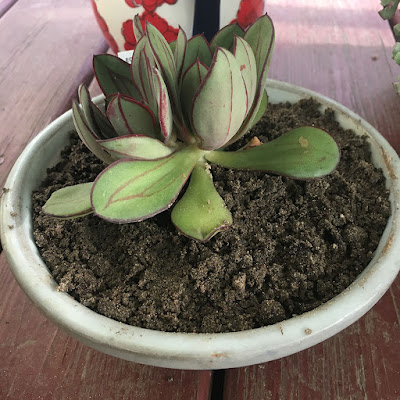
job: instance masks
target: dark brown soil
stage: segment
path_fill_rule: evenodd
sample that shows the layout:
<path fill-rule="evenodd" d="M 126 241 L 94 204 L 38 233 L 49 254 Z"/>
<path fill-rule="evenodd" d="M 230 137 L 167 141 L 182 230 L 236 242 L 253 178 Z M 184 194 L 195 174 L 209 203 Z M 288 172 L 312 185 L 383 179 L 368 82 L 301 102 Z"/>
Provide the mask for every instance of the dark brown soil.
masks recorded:
<path fill-rule="evenodd" d="M 238 331 L 268 325 L 315 308 L 345 289 L 370 262 L 390 213 L 390 206 L 383 176 L 370 163 L 369 145 L 351 132 L 340 130 L 331 111 L 319 114 L 318 105 L 310 101 L 303 101 L 295 106 L 283 105 L 270 107 L 268 114 L 252 132 L 262 141 L 267 141 L 296 126 L 312 124 L 326 129 L 338 140 L 342 156 L 338 169 L 328 177 L 311 181 L 299 181 L 261 173 L 234 171 L 212 166 L 216 186 L 233 215 L 234 224 L 231 229 L 219 234 L 206 244 L 200 244 L 178 234 L 171 223 L 168 211 L 144 222 L 124 225 L 109 224 L 94 216 L 68 221 L 55 220 L 43 215 L 40 209 L 51 192 L 64 186 L 93 180 L 103 167 L 75 138 L 72 147 L 65 150 L 63 161 L 50 171 L 39 192 L 34 194 L 34 236 L 44 259 L 59 284 L 59 289 L 70 294 L 84 305 L 104 315 L 132 325 L 165 331 L 210 332 Z"/>

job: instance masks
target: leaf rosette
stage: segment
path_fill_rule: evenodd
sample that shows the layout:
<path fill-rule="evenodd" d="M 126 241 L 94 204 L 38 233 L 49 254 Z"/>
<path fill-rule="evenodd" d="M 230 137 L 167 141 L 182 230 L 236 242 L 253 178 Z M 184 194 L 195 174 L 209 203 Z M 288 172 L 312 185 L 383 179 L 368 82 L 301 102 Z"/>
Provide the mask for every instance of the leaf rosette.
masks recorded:
<path fill-rule="evenodd" d="M 220 30 L 209 43 L 202 34 L 189 39 L 181 28 L 176 41 L 169 45 L 161 33 L 148 22 L 144 32 L 139 21 L 135 19 L 134 30 L 137 42 L 131 65 L 111 55 L 94 56 L 94 72 L 105 97 L 104 106 L 96 106 L 84 85 L 79 88 L 79 104 L 74 101 L 72 110 L 75 127 L 84 144 L 100 159 L 109 165 L 93 182 L 62 189 L 54 193 L 43 208 L 45 212 L 58 218 L 72 218 L 92 213 L 111 222 L 124 223 L 139 221 L 149 218 L 171 207 L 185 186 L 185 191 L 171 212 L 172 221 L 182 234 L 200 241 L 206 241 L 232 224 L 232 216 L 214 186 L 209 163 L 214 163 L 228 168 L 267 171 L 300 179 L 308 179 L 324 176 L 335 168 L 339 159 L 339 149 L 328 133 L 313 127 L 297 128 L 270 142 L 254 146 L 253 142 L 238 151 L 226 151 L 226 147 L 241 138 L 264 114 L 268 104 L 265 88 L 274 41 L 274 28 L 271 19 L 266 15 L 257 20 L 245 31 L 236 24 L 229 25 Z"/>

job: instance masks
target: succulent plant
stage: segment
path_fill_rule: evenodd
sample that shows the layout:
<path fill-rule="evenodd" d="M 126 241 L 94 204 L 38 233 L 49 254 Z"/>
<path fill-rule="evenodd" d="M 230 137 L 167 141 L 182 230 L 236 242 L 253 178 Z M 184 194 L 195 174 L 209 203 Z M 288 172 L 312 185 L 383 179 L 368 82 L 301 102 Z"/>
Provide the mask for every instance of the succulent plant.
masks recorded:
<path fill-rule="evenodd" d="M 266 15 L 257 20 L 245 31 L 236 24 L 226 26 L 217 33 L 209 44 L 202 34 L 188 39 L 181 28 L 175 42 L 168 44 L 159 31 L 148 23 L 144 32 L 137 18 L 134 25 L 137 42 L 131 65 L 111 55 L 94 56 L 94 72 L 105 97 L 104 107 L 93 104 L 86 88 L 81 86 L 79 90 L 80 106 L 74 101 L 72 111 L 76 130 L 87 147 L 99 158 L 109 165 L 93 182 L 64 188 L 52 194 L 43 209 L 47 214 L 63 218 L 72 218 L 92 213 L 110 222 L 128 223 L 147 219 L 171 207 L 190 177 L 188 187 L 171 212 L 172 223 L 185 235 L 203 242 L 232 224 L 232 216 L 214 186 L 209 163 L 213 163 L 229 168 L 267 171 L 300 179 L 306 179 L 324 176 L 335 168 L 339 159 L 338 147 L 328 133 L 313 127 L 302 127 L 291 130 L 275 140 L 262 144 L 254 138 L 244 147 L 236 151 L 228 151 L 223 149 L 241 138 L 263 115 L 267 106 L 266 81 L 274 40 L 274 29 L 271 19 Z"/>

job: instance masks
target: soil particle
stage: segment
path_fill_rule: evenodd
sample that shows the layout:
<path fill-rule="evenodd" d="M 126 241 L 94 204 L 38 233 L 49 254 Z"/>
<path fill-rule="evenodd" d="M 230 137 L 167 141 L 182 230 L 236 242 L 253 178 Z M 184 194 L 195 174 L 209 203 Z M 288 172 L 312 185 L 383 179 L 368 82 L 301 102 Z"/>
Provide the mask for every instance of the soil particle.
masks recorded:
<path fill-rule="evenodd" d="M 293 106 L 287 104 L 270 106 L 268 113 L 246 138 L 235 144 L 233 148 L 243 147 L 254 135 L 263 143 L 297 126 L 310 125 L 324 128 L 336 139 L 341 150 L 341 160 L 336 171 L 320 180 L 300 181 L 259 172 L 235 171 L 212 166 L 215 185 L 233 215 L 234 225 L 203 245 L 178 234 L 170 220 L 170 211 L 164 212 L 151 219 L 138 223 L 122 225 L 111 224 L 93 216 L 64 221 L 44 216 L 41 207 L 53 191 L 68 185 L 91 181 L 105 167 L 81 145 L 74 135 L 71 144 L 63 153 L 63 160 L 49 172 L 39 191 L 34 194 L 34 235 L 42 256 L 59 285 L 59 290 L 67 292 L 84 305 L 106 316 L 128 324 L 157 330 L 187 332 L 223 332 L 244 330 L 272 324 L 313 309 L 345 289 L 368 264 L 373 255 L 390 213 L 390 207 L 384 177 L 370 162 L 370 150 L 366 140 L 340 128 L 331 110 L 321 114 L 316 103 L 308 99 Z"/>

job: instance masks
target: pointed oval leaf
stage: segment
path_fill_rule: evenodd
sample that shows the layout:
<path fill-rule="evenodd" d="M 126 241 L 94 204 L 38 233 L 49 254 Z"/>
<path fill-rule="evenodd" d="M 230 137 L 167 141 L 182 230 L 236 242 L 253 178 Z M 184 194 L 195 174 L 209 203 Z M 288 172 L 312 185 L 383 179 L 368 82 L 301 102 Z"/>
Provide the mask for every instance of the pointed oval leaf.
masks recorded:
<path fill-rule="evenodd" d="M 77 132 L 81 139 L 88 148 L 94 154 L 100 159 L 106 163 L 110 164 L 113 160 L 109 154 L 103 150 L 97 142 L 98 138 L 90 128 L 89 128 L 80 108 L 74 100 L 72 107 L 72 111 L 73 121 Z"/>
<path fill-rule="evenodd" d="M 232 49 L 234 42 L 234 34 L 240 37 L 244 37 L 245 32 L 236 22 L 235 24 L 231 24 L 224 27 L 218 31 L 211 41 L 210 46 L 212 52 L 214 53 L 217 47 L 221 47 L 230 50 Z"/>
<path fill-rule="evenodd" d="M 186 71 L 182 79 L 181 92 L 181 99 L 180 97 L 182 107 L 187 121 L 190 121 L 190 117 L 192 108 L 193 99 L 196 92 L 199 88 L 201 84 L 208 72 L 209 68 L 202 63 L 197 59 Z"/>
<path fill-rule="evenodd" d="M 218 48 L 215 54 L 214 59 L 209 71 L 195 95 L 193 103 L 191 120 L 194 133 L 201 139 L 201 149 L 210 150 L 222 147 L 238 130 L 242 124 L 246 114 L 246 105 L 243 100 L 246 95 L 243 79 L 237 62 L 232 53 L 224 49 Z"/>
<path fill-rule="evenodd" d="M 169 95 L 165 84 L 163 80 L 160 72 L 154 67 L 153 72 L 154 81 L 156 92 L 156 97 L 158 109 L 158 117 L 162 134 L 164 138 L 164 142 L 168 143 L 172 132 L 173 124 L 173 117 Z"/>
<path fill-rule="evenodd" d="M 237 36 L 235 36 L 233 55 L 234 55 L 239 65 L 241 73 L 242 74 L 246 90 L 247 100 L 247 112 L 252 106 L 257 87 L 257 69 L 254 54 L 249 44 L 243 39 Z"/>
<path fill-rule="evenodd" d="M 52 194 L 43 207 L 43 211 L 48 215 L 64 219 L 73 218 L 90 214 L 92 211 L 90 196 L 93 184 L 92 182 L 88 183 L 80 184 L 74 186 L 66 187 L 56 191 Z"/>
<path fill-rule="evenodd" d="M 281 175 L 289 176 L 298 179 L 307 179 L 325 176 L 333 171 L 336 167 L 339 161 L 340 155 L 338 147 L 333 138 L 326 132 L 320 129 L 306 126 L 294 129 L 284 134 L 278 138 L 270 142 L 245 150 L 241 150 L 233 152 L 217 151 L 208 153 L 205 157 L 209 161 L 228 168 L 234 168 L 248 170 L 263 170 Z"/>
<path fill-rule="evenodd" d="M 138 90 L 135 86 L 132 80 L 130 68 L 130 65 L 118 57 L 108 54 L 103 54 L 94 56 L 93 63 L 94 72 L 100 87 L 105 95 L 106 96 L 119 93 L 132 97 L 139 101 L 142 99 Z"/>
<path fill-rule="evenodd" d="M 187 38 L 186 34 L 180 26 L 177 38 L 175 42 L 176 43 L 174 51 L 174 56 L 177 74 L 177 81 L 179 81 L 181 77 L 182 74 L 184 61 L 186 52 L 187 42 Z"/>
<path fill-rule="evenodd" d="M 207 164 L 203 163 L 198 163 L 194 169 L 191 176 L 188 188 L 183 196 L 176 205 L 173 210 L 171 216 L 172 222 L 183 234 L 187 236 L 203 242 L 207 241 L 217 233 L 222 230 L 227 229 L 232 223 L 232 217 L 223 200 L 219 195 L 214 186 L 211 173 Z"/>
<path fill-rule="evenodd" d="M 144 34 L 141 22 L 139 17 L 138 14 L 136 14 L 133 19 L 133 30 L 136 41 L 137 43 L 144 35 Z"/>
<path fill-rule="evenodd" d="M 178 108 L 177 89 L 177 74 L 174 56 L 168 43 L 162 34 L 153 26 L 149 23 L 146 23 L 146 28 L 148 40 L 154 56 L 156 63 L 164 81 L 169 91 L 174 110 Z"/>
<path fill-rule="evenodd" d="M 165 158 L 153 161 L 119 160 L 103 171 L 96 179 L 93 188 L 91 197 L 93 210 L 100 217 L 110 221 L 122 223 L 140 221 L 158 214 L 171 206 L 185 183 L 202 152 L 194 147 L 188 147 Z"/>
<path fill-rule="evenodd" d="M 149 160 L 157 159 L 165 157 L 171 154 L 173 150 L 158 140 L 147 136 L 131 135 L 97 142 L 112 155 L 114 159 L 127 158 Z"/>
<path fill-rule="evenodd" d="M 137 44 L 132 58 L 131 69 L 131 73 L 136 86 L 137 86 L 141 96 L 149 106 L 153 113 L 157 113 L 156 99 L 155 101 L 156 96 L 152 76 L 152 70 L 156 64 L 146 36 L 144 36 Z"/>
<path fill-rule="evenodd" d="M 201 34 L 192 37 L 187 43 L 186 53 L 183 66 L 183 73 L 195 62 L 197 58 L 204 64 L 208 67 L 211 65 L 212 59 L 212 53 L 208 42 L 203 34 Z"/>
<path fill-rule="evenodd" d="M 252 118 L 246 118 L 243 124 L 239 130 L 224 146 L 228 146 L 235 142 L 239 139 L 251 129 L 264 115 L 267 109 L 268 105 L 268 97 L 267 92 L 268 91 L 264 90 L 263 95 L 260 102 L 259 102 L 257 111 L 253 114 Z"/>
<path fill-rule="evenodd" d="M 159 132 L 154 115 L 146 105 L 126 96 L 118 95 L 109 103 L 107 110 L 107 116 L 112 125 L 119 136 L 130 135 L 144 135 L 153 137 L 157 137 Z"/>
<path fill-rule="evenodd" d="M 253 51 L 256 60 L 257 72 L 258 86 L 262 86 L 264 88 L 269 65 L 272 53 L 274 42 L 274 27 L 272 21 L 268 15 L 264 15 L 256 20 L 247 30 L 244 36 L 244 40 L 249 44 Z"/>
<path fill-rule="evenodd" d="M 106 139 L 111 138 L 116 136 L 116 132 L 104 114 L 100 110 L 92 101 L 88 89 L 84 85 L 80 85 L 78 92 L 79 100 L 83 110 L 83 112 L 89 127 L 96 135 L 100 139 Z"/>

